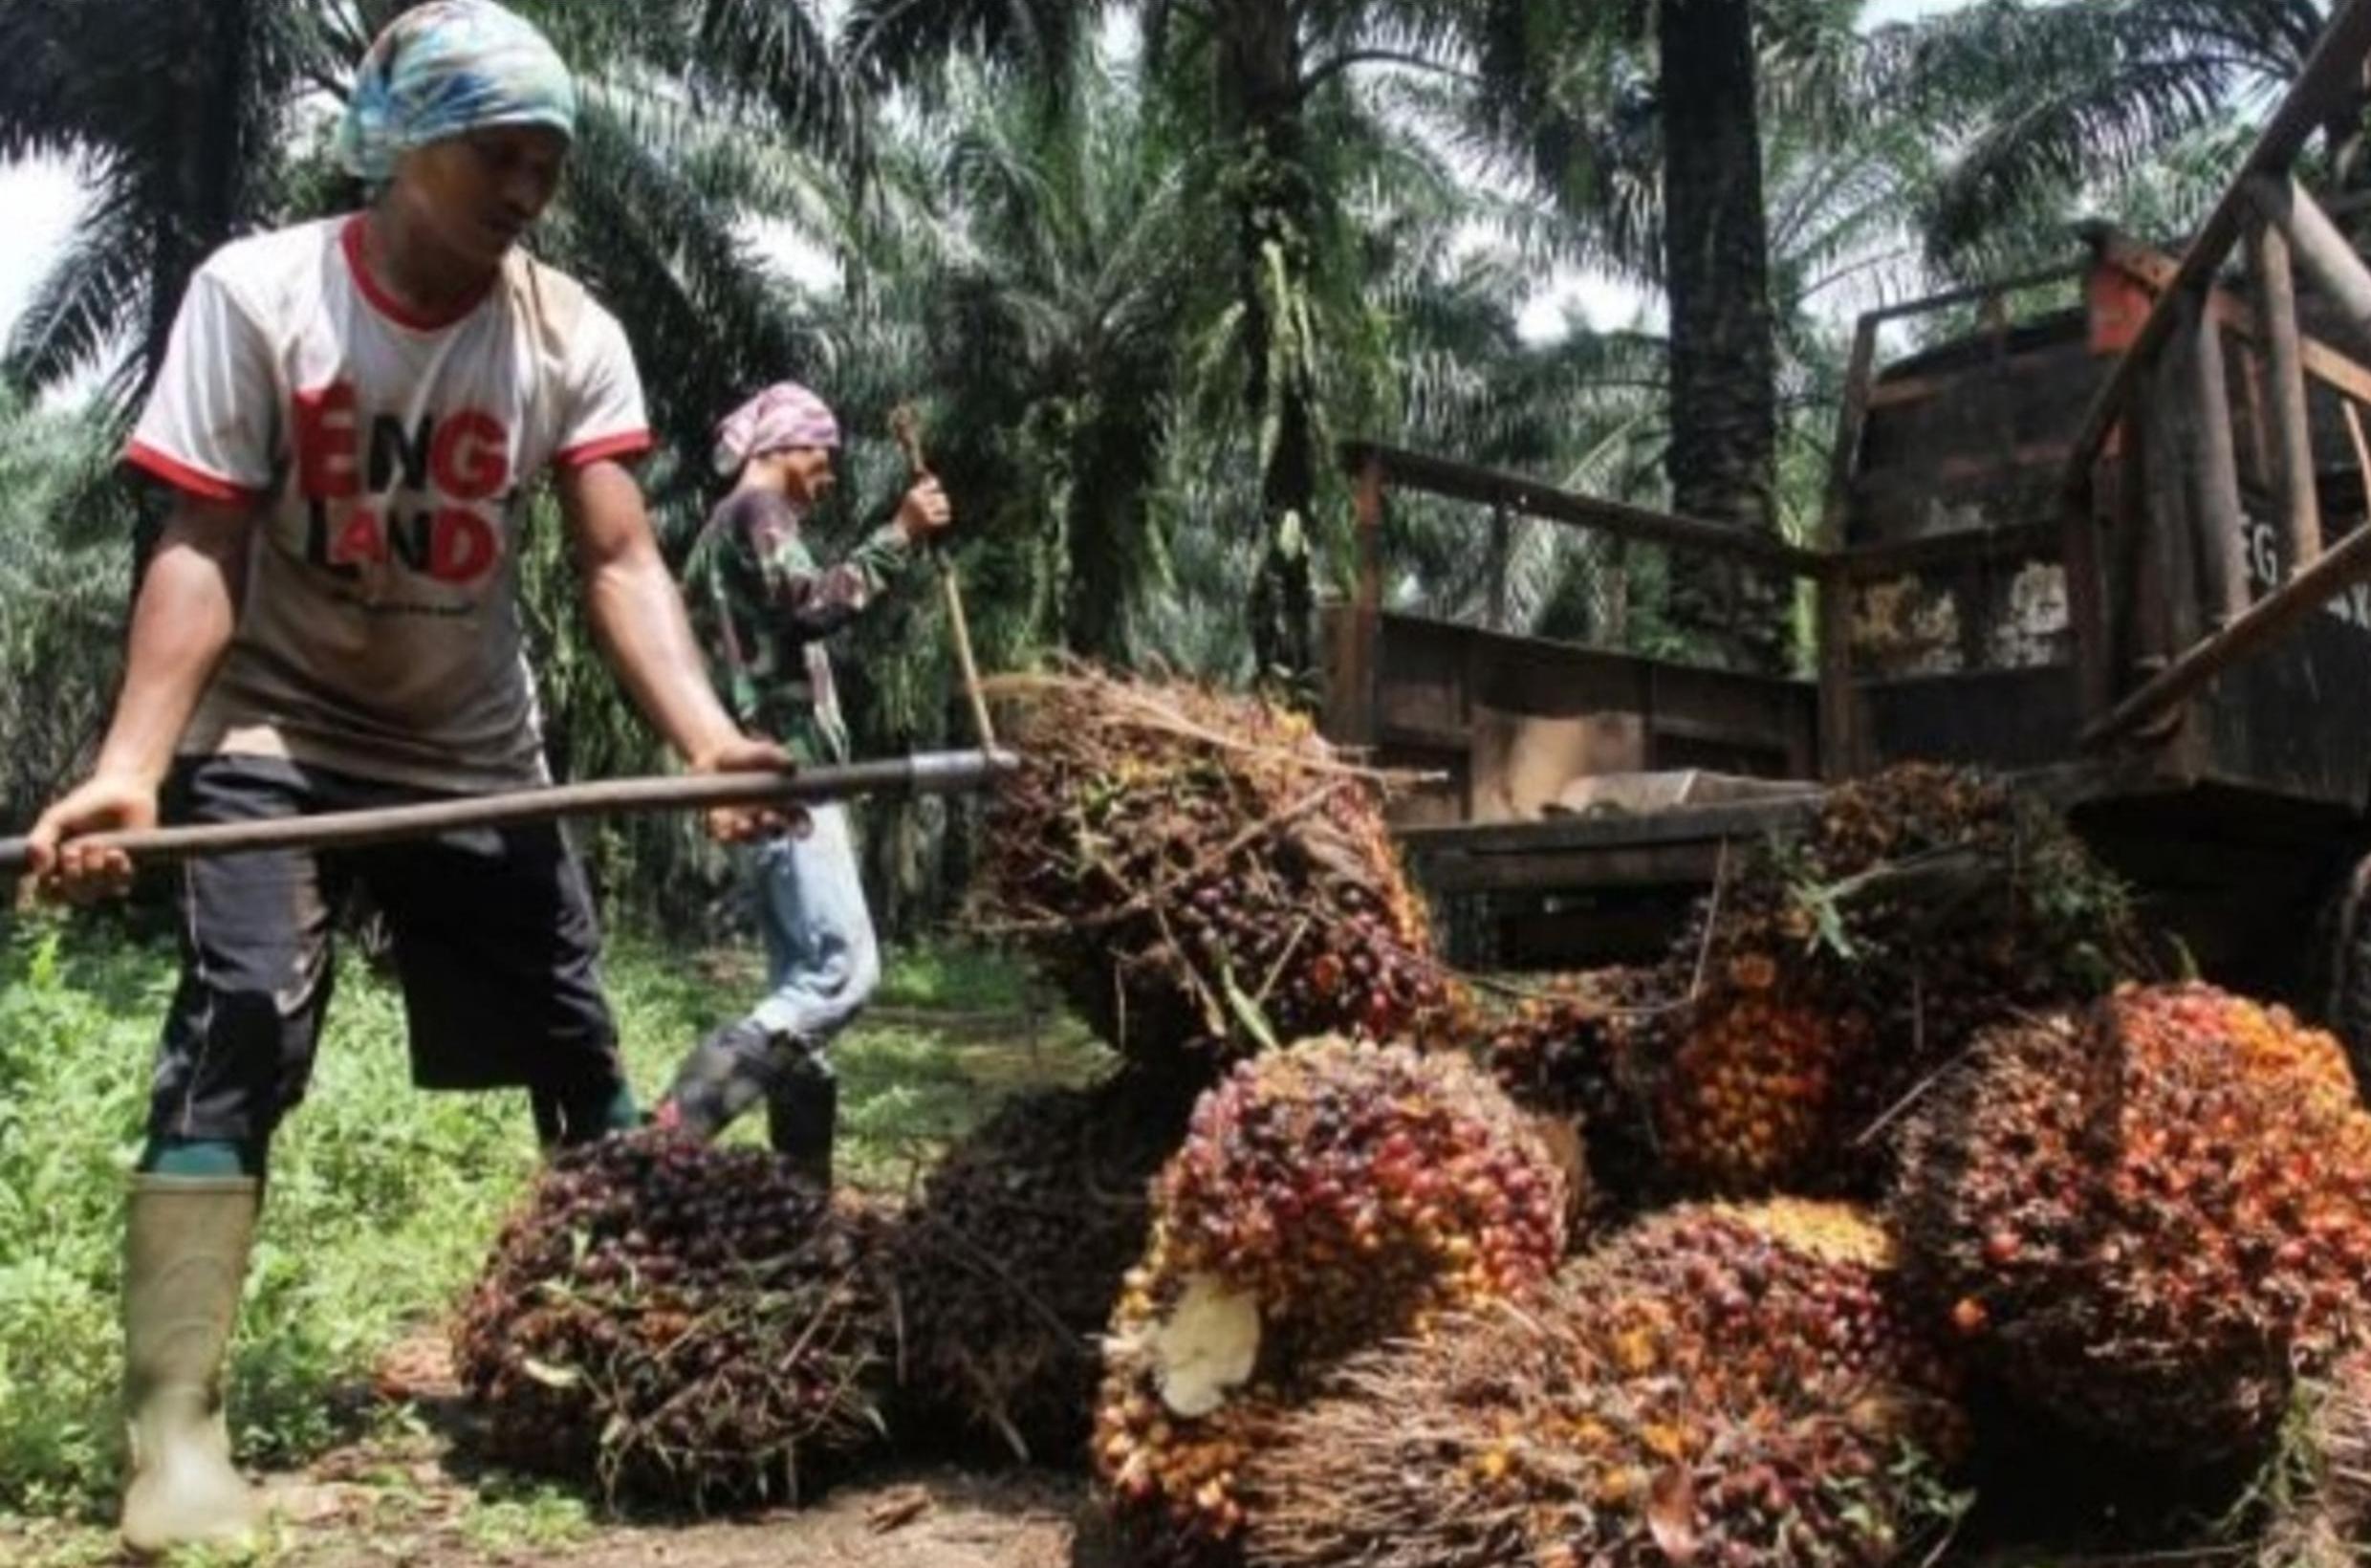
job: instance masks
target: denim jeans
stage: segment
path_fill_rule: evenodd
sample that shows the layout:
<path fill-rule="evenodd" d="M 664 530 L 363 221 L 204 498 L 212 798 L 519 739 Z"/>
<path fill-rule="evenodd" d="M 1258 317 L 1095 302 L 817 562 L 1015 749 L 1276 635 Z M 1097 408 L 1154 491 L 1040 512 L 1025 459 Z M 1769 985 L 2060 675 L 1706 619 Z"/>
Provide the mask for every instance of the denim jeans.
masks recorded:
<path fill-rule="evenodd" d="M 805 838 L 782 837 L 741 851 L 744 868 L 756 900 L 758 920 L 768 957 L 768 993 L 749 1016 L 768 1034 L 788 1034 L 818 1061 L 832 1037 L 854 1019 L 880 983 L 880 957 L 844 809 L 835 804 L 811 808 L 812 831 Z"/>

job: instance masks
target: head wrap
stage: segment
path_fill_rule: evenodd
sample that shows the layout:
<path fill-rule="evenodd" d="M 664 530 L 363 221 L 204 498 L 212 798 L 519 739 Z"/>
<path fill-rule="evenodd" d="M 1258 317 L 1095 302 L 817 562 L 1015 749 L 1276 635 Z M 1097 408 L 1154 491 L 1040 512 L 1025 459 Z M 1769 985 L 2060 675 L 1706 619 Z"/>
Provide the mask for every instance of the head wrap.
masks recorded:
<path fill-rule="evenodd" d="M 816 393 L 797 383 L 785 381 L 764 389 L 721 422 L 717 429 L 714 461 L 719 473 L 731 474 L 752 458 L 795 447 L 837 448 L 841 440 L 838 425 L 831 410 Z"/>
<path fill-rule="evenodd" d="M 574 136 L 577 96 L 569 70 L 548 40 L 533 25 L 489 0 L 438 0 L 403 12 L 381 32 L 359 65 L 335 147 L 345 170 L 373 185 L 389 179 L 401 153 L 473 130 L 492 126 L 537 125 Z"/>

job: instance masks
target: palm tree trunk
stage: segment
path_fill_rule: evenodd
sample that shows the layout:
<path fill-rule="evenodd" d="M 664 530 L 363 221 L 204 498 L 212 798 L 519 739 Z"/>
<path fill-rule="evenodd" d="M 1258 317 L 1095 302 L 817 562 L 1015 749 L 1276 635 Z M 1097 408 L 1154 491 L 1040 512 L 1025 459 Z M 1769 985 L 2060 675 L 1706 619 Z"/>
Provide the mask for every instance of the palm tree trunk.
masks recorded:
<path fill-rule="evenodd" d="M 188 8 L 182 17 L 188 38 L 164 84 L 179 133 L 171 161 L 161 172 L 168 183 L 153 224 L 150 293 L 140 355 L 141 373 L 137 401 L 144 402 L 161 366 L 188 280 L 212 251 L 234 236 L 239 218 L 242 122 L 253 86 L 252 0 L 212 0 L 204 8 Z M 133 570 L 129 591 L 134 603 L 163 529 L 167 509 L 152 500 L 139 509 L 133 535 Z"/>
<path fill-rule="evenodd" d="M 1222 8 L 1222 68 L 1243 111 L 1243 153 L 1235 186 L 1241 250 L 1240 287 L 1251 366 L 1247 399 L 1252 425 L 1260 431 L 1263 558 L 1252 599 L 1252 644 L 1261 682 L 1300 693 L 1314 692 L 1316 657 L 1312 533 L 1316 471 L 1315 368 L 1302 332 L 1312 280 L 1317 200 L 1305 162 L 1301 54 L 1294 7 L 1284 0 L 1232 0 Z"/>
<path fill-rule="evenodd" d="M 1663 0 L 1659 14 L 1665 205 L 1665 280 L 1670 315 L 1670 443 L 1666 461 L 1675 512 L 1762 534 L 1775 532 L 1775 340 L 1770 294 L 1751 0 Z M 1733 564 L 1684 555 L 1673 561 L 1670 617 L 1679 629 L 1741 668 L 1780 669 L 1786 660 L 1786 586 L 1763 573 L 1738 570 Z"/>

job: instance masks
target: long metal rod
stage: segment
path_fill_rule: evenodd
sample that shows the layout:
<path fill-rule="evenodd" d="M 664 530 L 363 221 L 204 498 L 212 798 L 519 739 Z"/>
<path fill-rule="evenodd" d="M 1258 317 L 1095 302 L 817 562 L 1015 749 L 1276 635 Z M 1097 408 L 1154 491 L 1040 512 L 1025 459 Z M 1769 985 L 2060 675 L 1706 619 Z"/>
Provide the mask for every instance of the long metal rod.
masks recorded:
<path fill-rule="evenodd" d="M 354 848 L 433 837 L 445 833 L 620 813 L 770 804 L 812 804 L 861 795 L 924 795 L 962 793 L 988 787 L 1019 765 L 1013 753 L 996 751 L 957 751 L 773 773 L 647 776 L 498 793 L 389 807 L 253 821 L 89 835 L 78 842 L 126 851 L 138 860 L 175 861 L 250 850 Z M 0 838 L 0 874 L 20 874 L 30 867 L 27 840 Z"/>
<path fill-rule="evenodd" d="M 2257 602 L 2217 635 L 2192 645 L 2161 674 L 2131 693 L 2106 716 L 2082 733 L 2081 744 L 2091 748 L 2133 730 L 2159 712 L 2187 699 L 2229 667 L 2251 654 L 2354 584 L 2371 575 L 2371 527 L 2348 535 L 2277 591 Z"/>

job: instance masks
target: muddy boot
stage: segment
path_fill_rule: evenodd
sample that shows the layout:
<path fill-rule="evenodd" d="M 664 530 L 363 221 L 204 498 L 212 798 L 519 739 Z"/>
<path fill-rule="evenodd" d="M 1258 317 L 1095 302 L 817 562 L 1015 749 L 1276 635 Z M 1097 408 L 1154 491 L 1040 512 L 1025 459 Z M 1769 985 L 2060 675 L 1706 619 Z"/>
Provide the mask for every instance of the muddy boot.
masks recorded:
<path fill-rule="evenodd" d="M 714 1031 L 684 1058 L 655 1118 L 660 1124 L 680 1129 L 703 1142 L 712 1141 L 765 1094 L 773 1080 L 771 1037 L 761 1026 L 746 1018 Z"/>
<path fill-rule="evenodd" d="M 837 1115 L 837 1078 L 828 1062 L 800 1046 L 787 1046 L 796 1054 L 778 1069 L 767 1097 L 769 1142 L 773 1150 L 787 1159 L 798 1172 L 829 1189 L 833 1179 L 833 1158 Z"/>
<path fill-rule="evenodd" d="M 260 1514 L 260 1499 L 233 1467 L 222 1399 L 222 1372 L 247 1268 L 259 1203 L 260 1184 L 253 1178 L 134 1177 L 128 1226 L 123 1310 L 126 1343 L 124 1393 L 132 1465 L 120 1519 L 123 1541 L 136 1553 L 154 1554 L 181 1544 L 228 1541 L 252 1529 Z"/>

